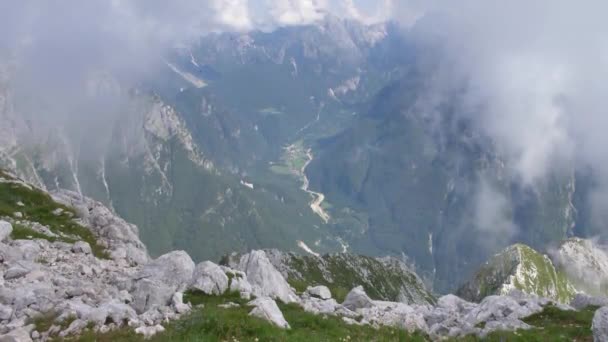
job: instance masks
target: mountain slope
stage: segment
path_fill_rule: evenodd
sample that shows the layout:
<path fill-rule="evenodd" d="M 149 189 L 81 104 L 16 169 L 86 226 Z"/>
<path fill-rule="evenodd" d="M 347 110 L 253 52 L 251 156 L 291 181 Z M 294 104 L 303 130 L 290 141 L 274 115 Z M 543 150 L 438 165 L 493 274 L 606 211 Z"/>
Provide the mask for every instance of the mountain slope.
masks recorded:
<path fill-rule="evenodd" d="M 376 255 L 388 252 L 395 255 L 404 253 L 410 257 L 422 276 L 434 283 L 434 289 L 439 292 L 452 291 L 493 253 L 515 242 L 522 242 L 541 249 L 551 243 L 560 241 L 572 233 L 575 211 L 573 206 L 574 178 L 571 174 L 556 172 L 532 189 L 520 183 L 517 173 L 495 147 L 490 139 L 480 134 L 466 117 L 459 115 L 463 105 L 457 91 L 441 103 L 427 104 L 425 94 L 432 91 L 432 86 L 422 70 L 413 69 L 406 76 L 383 89 L 368 105 L 364 115 L 358 117 L 342 132 L 319 142 L 315 159 L 307 170 L 312 189 L 323 193 L 332 205 L 337 227 L 354 252 Z"/>
<path fill-rule="evenodd" d="M 525 293 L 553 299 L 563 303 L 569 303 L 577 291 L 565 273 L 555 267 L 549 257 L 541 254 L 529 247 L 521 244 L 516 244 L 506 249 L 493 257 L 478 270 L 473 278 L 458 290 L 457 294 L 468 300 L 475 301 L 480 301 L 487 296 L 495 294 L 508 294 L 515 289 Z"/>
<path fill-rule="evenodd" d="M 266 253 L 270 261 L 282 274 L 288 282 L 298 290 L 303 292 L 307 286 L 324 285 L 328 287 L 337 299 L 342 300 L 351 289 L 357 286 L 362 286 L 372 299 L 390 301 L 396 301 L 411 304 L 431 304 L 435 302 L 434 295 L 427 290 L 425 285 L 417 275 L 402 262 L 394 257 L 376 258 L 344 253 L 316 256 L 282 252 L 278 250 L 267 250 Z M 231 255 L 226 257 L 224 262 L 229 265 L 234 265 L 236 260 L 240 259 L 238 255 Z"/>

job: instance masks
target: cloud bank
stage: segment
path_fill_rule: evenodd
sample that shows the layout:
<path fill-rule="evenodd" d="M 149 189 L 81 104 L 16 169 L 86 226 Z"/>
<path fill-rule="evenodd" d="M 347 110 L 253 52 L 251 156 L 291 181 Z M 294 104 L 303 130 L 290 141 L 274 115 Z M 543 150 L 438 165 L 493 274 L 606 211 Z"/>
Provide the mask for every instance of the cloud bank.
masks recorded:
<path fill-rule="evenodd" d="M 604 227 L 608 222 L 605 212 L 608 206 L 608 155 L 602 149 L 608 145 L 608 115 L 605 100 L 608 93 L 608 24 L 603 15 L 608 9 L 608 3 L 600 1 L 577 2 L 565 1 L 517 0 L 508 2 L 473 0 L 449 1 L 405 1 L 395 2 L 394 19 L 403 18 L 419 41 L 432 45 L 440 60 L 429 73 L 434 80 L 434 91 L 428 97 L 436 97 L 454 90 L 464 93 L 465 105 L 460 114 L 469 119 L 479 131 L 490 137 L 520 177 L 523 184 L 534 187 L 553 174 L 569 175 L 577 169 L 591 168 L 599 185 L 592 197 L 595 222 Z"/>

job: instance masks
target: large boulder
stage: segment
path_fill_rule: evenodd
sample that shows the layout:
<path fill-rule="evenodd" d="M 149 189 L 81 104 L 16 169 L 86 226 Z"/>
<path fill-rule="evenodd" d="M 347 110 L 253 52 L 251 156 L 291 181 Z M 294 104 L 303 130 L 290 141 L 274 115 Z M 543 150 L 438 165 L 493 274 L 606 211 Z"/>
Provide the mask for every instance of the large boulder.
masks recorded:
<path fill-rule="evenodd" d="M 133 301 L 131 305 L 139 314 L 143 313 L 151 309 L 169 305 L 174 293 L 176 293 L 176 289 L 174 286 L 170 286 L 160 281 L 148 279 L 143 279 L 137 282 L 132 292 Z"/>
<path fill-rule="evenodd" d="M 306 289 L 306 293 L 311 296 L 314 297 L 322 299 L 328 299 L 332 298 L 331 292 L 327 286 L 319 285 L 321 286 L 310 287 L 310 286 Z"/>
<path fill-rule="evenodd" d="M 223 269 L 226 274 L 230 279 L 229 284 L 229 292 L 239 292 L 242 298 L 249 299 L 253 291 L 253 286 L 249 282 L 245 273 L 240 271 L 234 270 L 227 267 L 223 267 Z"/>
<path fill-rule="evenodd" d="M 461 314 L 465 314 L 469 312 L 478 305 L 464 300 L 452 294 L 448 294 L 439 298 L 436 307 L 441 308 L 453 313 Z"/>
<path fill-rule="evenodd" d="M 579 310 L 592 306 L 599 307 L 608 306 L 608 297 L 595 297 L 587 295 L 582 293 L 577 293 L 570 304 L 574 309 Z"/>
<path fill-rule="evenodd" d="M 18 328 L 4 335 L 0 335 L 0 342 L 31 342 L 32 340 L 30 336 L 30 333 L 24 328 Z"/>
<path fill-rule="evenodd" d="M 604 306 L 596 311 L 593 318 L 592 325 L 593 336 L 595 342 L 603 342 L 608 341 L 608 306 Z"/>
<path fill-rule="evenodd" d="M 299 303 L 302 308 L 307 312 L 315 314 L 335 314 L 336 312 L 342 306 L 334 299 L 322 299 L 314 297 L 303 297 Z"/>
<path fill-rule="evenodd" d="M 382 325 L 395 327 L 406 330 L 410 332 L 419 331 L 427 331 L 428 327 L 423 314 L 415 310 L 410 306 L 404 303 L 377 301 L 373 306 L 361 308 L 356 312 L 362 315 L 362 323 L 377 325 Z"/>
<path fill-rule="evenodd" d="M 0 221 L 0 242 L 3 241 L 9 237 L 12 232 L 13 228 L 11 224 L 8 222 L 1 220 Z"/>
<path fill-rule="evenodd" d="M 205 261 L 198 264 L 194 270 L 191 283 L 189 288 L 201 291 L 206 294 L 211 295 L 221 295 L 227 291 L 229 284 L 229 278 L 221 267 L 209 261 Z"/>
<path fill-rule="evenodd" d="M 272 264 L 263 250 L 253 251 L 247 254 L 243 255 L 240 259 L 237 269 L 244 272 L 247 276 L 248 281 L 253 285 L 253 294 L 257 297 L 269 297 L 280 300 L 285 303 L 296 302 L 298 298 L 293 290 L 282 275 Z"/>
<path fill-rule="evenodd" d="M 71 251 L 75 253 L 90 254 L 92 253 L 92 250 L 90 244 L 84 241 L 79 241 L 73 244 Z"/>
<path fill-rule="evenodd" d="M 176 288 L 177 291 L 182 291 L 187 288 L 191 281 L 195 267 L 195 265 L 190 256 L 185 251 L 174 251 L 163 255 L 156 259 L 146 264 L 138 275 L 137 279 L 146 279 L 159 281 L 165 284 Z"/>
<path fill-rule="evenodd" d="M 173 251 L 162 256 L 146 264 L 136 276 L 134 285 L 131 292 L 133 299 L 132 306 L 138 313 L 142 313 L 156 307 L 166 306 L 170 305 L 174 293 L 184 291 L 191 282 L 195 266 L 195 264 L 187 253 L 183 251 Z"/>
<path fill-rule="evenodd" d="M 348 309 L 354 311 L 358 309 L 367 308 L 374 306 L 373 302 L 367 295 L 364 290 L 362 286 L 359 286 L 352 289 L 347 295 L 342 305 Z"/>
<path fill-rule="evenodd" d="M 272 298 L 266 297 L 261 297 L 263 298 L 258 298 L 248 303 L 249 306 L 254 306 L 254 309 L 250 313 L 250 315 L 266 320 L 277 326 L 281 328 L 285 328 L 289 329 L 290 327 L 276 303 Z"/>
<path fill-rule="evenodd" d="M 508 296 L 488 296 L 477 306 L 464 316 L 466 320 L 474 325 L 484 322 L 506 320 L 517 320 L 539 312 L 543 309 L 539 304 L 532 301 L 524 303 L 526 305 L 522 305 L 515 298 Z"/>

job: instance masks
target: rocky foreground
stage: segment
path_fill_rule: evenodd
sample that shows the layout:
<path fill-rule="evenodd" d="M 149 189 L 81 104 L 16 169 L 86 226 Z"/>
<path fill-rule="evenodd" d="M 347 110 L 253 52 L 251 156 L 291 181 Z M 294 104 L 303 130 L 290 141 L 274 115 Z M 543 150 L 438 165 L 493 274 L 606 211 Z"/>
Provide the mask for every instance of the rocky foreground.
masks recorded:
<path fill-rule="evenodd" d="M 126 327 L 147 338 L 164 331 L 168 322 L 181 319 L 195 308 L 184 300 L 184 294 L 195 293 L 218 297 L 233 292 L 245 300 L 250 314 L 283 329 L 291 329 L 277 303 L 292 303 L 313 314 L 339 317 L 345 324 L 395 327 L 412 332 L 417 331 L 434 340 L 451 337 L 456 338 L 472 335 L 483 337 L 497 330 L 532 329 L 522 319 L 550 307 L 556 307 L 562 310 L 577 310 L 591 306 L 605 306 L 595 313 L 593 331 L 596 341 L 608 341 L 608 300 L 578 294 L 570 305 L 514 290 L 504 295 L 489 295 L 476 304 L 452 295 L 429 299 L 428 292 L 420 290 L 421 283 L 415 276 L 412 281 L 416 288 L 406 290 L 407 284 L 400 280 L 394 301 L 371 299 L 363 286 L 355 286 L 342 298 L 337 298 L 327 286 L 314 282 L 297 291 L 287 280 L 303 270 L 277 269 L 277 260 L 294 260 L 292 256 L 277 256 L 277 251 L 252 251 L 246 254 L 234 255 L 223 266 L 207 261 L 196 264 L 186 252 L 176 250 L 152 260 L 138 237 L 137 228 L 118 217 L 100 203 L 67 191 L 53 193 L 53 200 L 59 207 L 49 216 L 37 216 L 36 222 L 30 220 L 35 212 L 27 210 L 27 195 L 14 204 L 24 212 L 14 212 L 0 220 L 0 341 L 45 341 L 60 337 L 77 337 L 85 331 L 93 330 L 101 334 Z M 52 225 L 47 226 L 38 218 L 43 217 L 51 219 L 66 215 L 93 233 L 104 252 L 96 256 L 90 243 L 78 239 Z M 10 184 L 23 190 L 40 191 L 14 179 L 0 178 L 0 184 Z M 46 325 L 35 324 L 42 317 L 51 323 Z M 242 305 L 235 303 L 225 303 L 225 308 Z M 333 275 L 325 275 L 318 279 L 329 279 Z M 333 257 L 326 262 L 341 259 Z M 299 280 L 308 279 L 300 274 Z"/>

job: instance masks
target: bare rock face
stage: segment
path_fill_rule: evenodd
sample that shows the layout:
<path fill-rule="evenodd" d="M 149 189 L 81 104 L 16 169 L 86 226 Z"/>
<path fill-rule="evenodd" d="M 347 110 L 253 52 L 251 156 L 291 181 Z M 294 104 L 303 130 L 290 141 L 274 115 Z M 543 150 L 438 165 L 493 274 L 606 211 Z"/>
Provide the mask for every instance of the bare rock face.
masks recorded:
<path fill-rule="evenodd" d="M 82 196 L 75 192 L 66 190 L 59 190 L 52 193 L 53 199 L 58 202 L 67 206 L 75 208 L 78 215 L 79 219 L 83 225 L 89 227 L 99 239 L 102 245 L 107 246 L 111 256 L 115 260 L 122 260 L 126 264 L 144 264 L 150 260 L 145 245 L 140 241 L 139 237 L 138 228 L 119 217 L 101 203 L 91 199 Z"/>
<path fill-rule="evenodd" d="M 592 325 L 593 336 L 595 342 L 601 342 L 608 341 L 608 306 L 604 306 L 596 311 L 593 318 Z"/>
<path fill-rule="evenodd" d="M 257 250 L 241 256 L 240 260 L 236 268 L 246 274 L 248 281 L 253 285 L 253 294 L 257 297 L 269 297 L 280 300 L 285 303 L 290 303 L 298 301 L 294 291 L 281 274 L 272 264 L 263 250 Z"/>
<path fill-rule="evenodd" d="M 279 327 L 285 329 L 289 329 L 290 327 L 276 303 L 272 298 L 266 297 L 262 297 L 248 303 L 249 306 L 254 306 L 254 309 L 250 313 L 250 315 L 266 320 Z"/>

